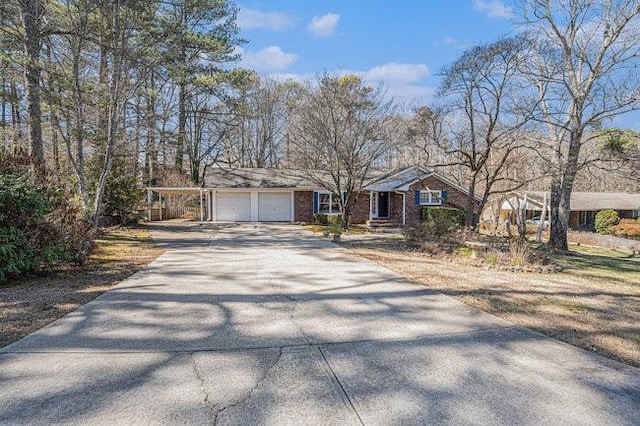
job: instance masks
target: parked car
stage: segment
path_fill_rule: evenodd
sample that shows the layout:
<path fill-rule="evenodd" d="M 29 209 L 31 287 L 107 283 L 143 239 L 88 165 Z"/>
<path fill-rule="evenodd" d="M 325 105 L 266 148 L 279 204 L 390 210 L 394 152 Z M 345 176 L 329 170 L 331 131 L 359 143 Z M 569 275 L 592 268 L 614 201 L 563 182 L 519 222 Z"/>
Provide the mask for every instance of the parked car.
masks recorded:
<path fill-rule="evenodd" d="M 539 225 L 539 224 L 541 220 L 541 216 L 534 216 L 534 217 L 525 221 L 526 224 Z M 549 220 L 545 219 L 544 222 L 544 226 L 546 229 L 549 225 Z"/>

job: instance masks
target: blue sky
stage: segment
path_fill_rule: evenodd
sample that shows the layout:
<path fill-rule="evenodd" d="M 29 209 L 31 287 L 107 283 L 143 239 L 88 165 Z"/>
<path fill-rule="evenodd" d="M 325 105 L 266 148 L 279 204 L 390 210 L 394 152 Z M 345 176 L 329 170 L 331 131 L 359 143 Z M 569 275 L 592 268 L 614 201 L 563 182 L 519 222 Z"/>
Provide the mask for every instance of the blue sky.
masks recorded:
<path fill-rule="evenodd" d="M 243 58 L 240 65 L 257 70 L 261 74 L 282 78 L 289 77 L 299 80 L 313 79 L 317 73 L 326 71 L 356 72 L 369 83 L 385 82 L 390 94 L 400 101 L 423 103 L 432 99 L 440 81 L 438 74 L 442 68 L 459 56 L 464 50 L 475 45 L 490 42 L 515 30 L 507 7 L 499 0 L 412 0 L 402 1 L 380 0 L 271 0 L 236 0 L 240 9 L 238 20 L 242 36 L 250 41 L 242 49 Z M 618 125 L 625 125 L 640 130 L 640 124 L 626 116 Z"/>

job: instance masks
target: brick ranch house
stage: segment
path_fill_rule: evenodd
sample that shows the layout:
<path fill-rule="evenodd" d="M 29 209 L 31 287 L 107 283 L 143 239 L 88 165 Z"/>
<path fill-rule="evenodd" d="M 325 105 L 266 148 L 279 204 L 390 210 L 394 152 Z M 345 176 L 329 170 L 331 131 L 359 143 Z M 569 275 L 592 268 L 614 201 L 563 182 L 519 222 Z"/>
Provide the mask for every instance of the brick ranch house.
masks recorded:
<path fill-rule="evenodd" d="M 310 180 L 304 171 L 287 169 L 243 168 L 216 168 L 207 171 L 202 187 L 180 188 L 148 187 L 149 217 L 155 220 L 168 219 L 166 212 L 162 215 L 163 210 L 152 212 L 154 194 L 158 196 L 162 206 L 162 196 L 193 194 L 200 199 L 200 221 L 233 222 L 290 222 L 313 223 L 316 214 L 339 215 L 337 194 L 333 194 Z M 468 192 L 462 187 L 431 170 L 415 166 L 398 169 L 390 172 L 377 172 L 372 174 L 357 197 L 352 216 L 352 224 L 374 223 L 378 221 L 390 222 L 400 225 L 421 221 L 421 208 L 431 206 L 444 206 L 464 209 Z"/>

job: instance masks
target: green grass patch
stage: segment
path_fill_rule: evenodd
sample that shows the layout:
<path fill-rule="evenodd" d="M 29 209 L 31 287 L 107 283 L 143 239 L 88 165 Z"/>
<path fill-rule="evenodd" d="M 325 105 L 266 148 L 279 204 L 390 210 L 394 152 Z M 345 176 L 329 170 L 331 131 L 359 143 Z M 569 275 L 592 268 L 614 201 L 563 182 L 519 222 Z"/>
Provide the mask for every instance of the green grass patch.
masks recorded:
<path fill-rule="evenodd" d="M 455 254 L 459 256 L 466 257 L 470 258 L 474 256 L 474 250 L 470 248 L 466 247 L 459 247 L 455 249 Z"/>
<path fill-rule="evenodd" d="M 565 273 L 587 279 L 601 280 L 605 280 L 625 285 L 640 286 L 640 258 L 626 252 L 604 248 L 577 246 L 570 246 L 571 250 L 574 251 L 574 255 L 557 255 L 555 258 L 556 262 L 562 266 Z"/>

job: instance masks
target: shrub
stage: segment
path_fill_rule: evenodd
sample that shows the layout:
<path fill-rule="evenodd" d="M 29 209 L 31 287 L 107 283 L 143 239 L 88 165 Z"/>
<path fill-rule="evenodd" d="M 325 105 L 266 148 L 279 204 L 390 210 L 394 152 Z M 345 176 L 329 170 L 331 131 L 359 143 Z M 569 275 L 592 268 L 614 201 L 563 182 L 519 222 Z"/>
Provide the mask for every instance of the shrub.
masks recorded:
<path fill-rule="evenodd" d="M 439 208 L 433 208 L 423 208 L 422 213 L 423 222 L 415 227 L 408 228 L 405 233 L 405 237 L 410 242 L 420 242 L 426 239 L 437 239 L 462 227 L 464 223 L 464 212 L 457 209 L 437 207 Z"/>
<path fill-rule="evenodd" d="M 618 213 L 614 210 L 610 209 L 598 211 L 595 217 L 595 228 L 597 233 L 604 234 L 611 234 L 614 230 L 614 226 L 618 224 L 620 220 Z"/>
<path fill-rule="evenodd" d="M 329 221 L 329 218 L 327 214 L 317 213 L 314 215 L 315 221 L 315 223 L 318 225 L 328 225 Z"/>
<path fill-rule="evenodd" d="M 509 251 L 510 261 L 511 265 L 516 266 L 523 266 L 529 264 L 531 260 L 532 255 L 532 251 L 527 239 L 518 239 L 512 240 L 509 244 Z"/>
<path fill-rule="evenodd" d="M 33 173 L 28 167 L 21 164 L 14 166 L 6 166 L 10 161 L 2 157 L 3 166 L 0 170 L 0 282 L 5 281 L 8 277 L 46 269 L 69 262 L 82 262 L 92 248 L 92 237 L 90 224 L 80 218 L 80 211 L 73 201 L 72 193 L 59 184 L 47 180 L 46 176 L 36 180 Z"/>
<path fill-rule="evenodd" d="M 465 219 L 465 212 L 459 209 L 443 207 L 426 207 L 422 209 L 422 221 L 433 221 L 447 224 L 451 227 L 463 226 Z"/>
<path fill-rule="evenodd" d="M 619 224 L 614 227 L 614 233 L 619 236 L 632 239 L 640 239 L 640 221 L 635 220 L 631 219 L 622 219 Z"/>

